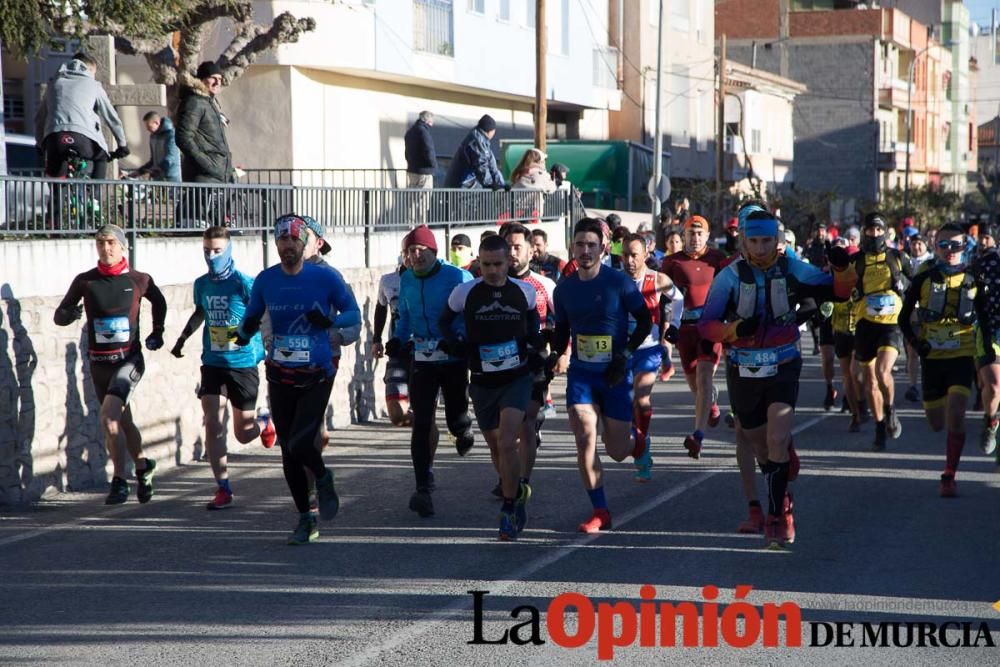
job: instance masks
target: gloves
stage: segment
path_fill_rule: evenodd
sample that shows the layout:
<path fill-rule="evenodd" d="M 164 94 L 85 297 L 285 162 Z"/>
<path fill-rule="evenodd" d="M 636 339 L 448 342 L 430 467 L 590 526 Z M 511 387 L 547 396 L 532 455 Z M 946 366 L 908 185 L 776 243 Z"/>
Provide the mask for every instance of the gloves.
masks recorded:
<path fill-rule="evenodd" d="M 828 258 L 829 262 L 835 269 L 840 270 L 846 269 L 850 262 L 850 255 L 845 247 L 836 246 L 831 248 L 828 254 Z"/>
<path fill-rule="evenodd" d="M 371 344 L 370 353 L 373 358 L 378 359 L 385 355 L 385 348 L 380 340 L 373 340 Z"/>
<path fill-rule="evenodd" d="M 671 324 L 666 329 L 664 332 L 663 337 L 667 342 L 676 345 L 679 340 L 679 328 Z"/>
<path fill-rule="evenodd" d="M 627 373 L 627 357 L 621 353 L 615 353 L 605 372 L 604 377 L 609 387 L 614 387 L 621 383 L 626 379 Z"/>
<path fill-rule="evenodd" d="M 307 321 L 314 327 L 320 329 L 330 329 L 333 325 L 333 321 L 326 316 L 318 308 L 314 308 L 307 312 L 306 317 Z"/>
<path fill-rule="evenodd" d="M 738 322 L 735 330 L 737 337 L 741 338 L 754 335 L 759 327 L 761 318 L 758 314 L 749 318 L 743 319 Z"/>
<path fill-rule="evenodd" d="M 392 338 L 384 346 L 385 355 L 391 358 L 400 358 L 401 344 L 399 338 Z"/>
<path fill-rule="evenodd" d="M 121 145 L 114 151 L 110 155 L 111 159 L 117 160 L 126 157 L 130 154 L 130 149 L 125 145 Z"/>
<path fill-rule="evenodd" d="M 528 358 L 528 367 L 531 372 L 535 373 L 546 368 L 547 358 L 539 352 L 530 352 Z"/>
<path fill-rule="evenodd" d="M 164 345 L 162 334 L 157 332 L 154 332 L 145 339 L 145 345 L 148 350 L 153 351 L 160 349 Z"/>
<path fill-rule="evenodd" d="M 235 343 L 240 347 L 244 347 L 250 344 L 251 340 L 251 337 L 247 337 L 243 332 L 241 328 L 236 332 Z"/>
<path fill-rule="evenodd" d="M 173 347 L 170 352 L 174 357 L 179 358 L 183 358 L 184 356 L 182 350 L 184 343 L 185 342 L 183 338 L 178 338 L 178 339 Z"/>
<path fill-rule="evenodd" d="M 84 306 L 81 304 L 79 304 L 73 308 L 71 312 L 71 321 L 77 321 L 81 319 L 83 315 L 84 310 Z"/>
<path fill-rule="evenodd" d="M 437 349 L 453 357 L 464 357 L 466 354 L 466 349 L 465 340 L 461 338 L 447 339 L 442 338 L 438 342 Z"/>
<path fill-rule="evenodd" d="M 926 358 L 932 351 L 933 349 L 929 342 L 925 340 L 921 340 L 916 342 L 913 346 L 917 352 L 919 357 L 922 359 Z"/>

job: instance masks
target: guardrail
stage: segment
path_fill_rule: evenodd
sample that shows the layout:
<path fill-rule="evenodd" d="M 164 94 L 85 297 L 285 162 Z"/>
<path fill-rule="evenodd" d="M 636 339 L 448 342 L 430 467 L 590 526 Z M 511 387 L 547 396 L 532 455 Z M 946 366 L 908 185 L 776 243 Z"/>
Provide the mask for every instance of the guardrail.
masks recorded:
<path fill-rule="evenodd" d="M 333 232 L 364 234 L 367 267 L 369 235 L 382 231 L 402 231 L 423 223 L 450 233 L 451 228 L 498 225 L 511 220 L 524 223 L 563 222 L 567 230 L 583 213 L 571 193 L 562 191 L 547 195 L 534 190 L 510 190 L 343 188 L 290 185 L 259 185 L 176 183 L 139 180 L 102 180 L 33 178 L 18 176 L 0 176 L 3 189 L 3 204 L 0 208 L 0 238 L 86 236 L 105 223 L 121 225 L 131 236 L 197 233 L 211 225 L 223 225 L 240 234 L 268 232 L 279 215 L 292 211 L 313 216 Z"/>
<path fill-rule="evenodd" d="M 251 168 L 243 170 L 244 174 L 239 182 L 251 185 L 288 185 L 314 187 L 328 187 L 407 188 L 406 170 L 389 168 L 343 169 L 328 169 L 324 168 L 306 169 L 278 168 Z"/>

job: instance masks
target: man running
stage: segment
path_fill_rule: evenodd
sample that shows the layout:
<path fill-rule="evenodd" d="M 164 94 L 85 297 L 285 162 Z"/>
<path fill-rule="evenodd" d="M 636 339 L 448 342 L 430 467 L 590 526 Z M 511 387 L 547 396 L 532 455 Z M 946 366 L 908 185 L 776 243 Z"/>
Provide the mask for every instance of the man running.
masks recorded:
<path fill-rule="evenodd" d="M 232 506 L 234 497 L 228 474 L 226 439 L 224 425 L 226 400 L 232 405 L 234 435 L 238 442 L 247 444 L 259 436 L 265 448 L 274 446 L 276 434 L 270 417 L 262 414 L 260 420 L 255 418 L 259 381 L 257 366 L 263 357 L 263 345 L 259 335 L 254 336 L 251 345 L 240 347 L 235 343 L 236 331 L 249 303 L 253 279 L 237 270 L 233 258 L 229 231 L 225 227 L 213 226 L 203 232 L 203 251 L 208 273 L 196 279 L 193 289 L 194 310 L 171 351 L 174 357 L 182 358 L 184 342 L 207 320 L 203 335 L 201 377 L 198 394 L 204 413 L 206 451 L 217 486 L 213 499 L 205 506 L 209 510 L 221 510 Z"/>
<path fill-rule="evenodd" d="M 947 223 L 938 230 L 935 245 L 936 262 L 923 266 L 907 290 L 899 315 L 899 322 L 903 335 L 921 359 L 923 405 L 930 429 L 936 433 L 947 428 L 945 469 L 941 477 L 939 491 L 941 497 L 953 497 L 957 494 L 955 478 L 966 436 L 965 421 L 967 405 L 975 380 L 975 299 L 977 290 L 974 278 L 965 265 L 966 236 L 959 224 Z M 919 331 L 914 330 L 910 317 L 916 310 L 919 320 Z"/>
<path fill-rule="evenodd" d="M 727 259 L 721 251 L 708 247 L 710 228 L 705 218 L 694 214 L 686 221 L 684 229 L 684 251 L 665 257 L 661 269 L 684 294 L 684 305 L 678 339 L 676 343 L 685 377 L 695 399 L 694 431 L 683 442 L 691 458 L 699 459 L 706 426 L 716 427 L 721 417 L 717 402 L 717 390 L 713 383 L 714 373 L 721 359 L 722 349 L 721 343 L 704 340 L 696 327 L 712 281 Z"/>
<path fill-rule="evenodd" d="M 855 294 L 857 323 L 855 333 L 855 356 L 863 371 L 863 389 L 869 407 L 877 422 L 873 451 L 885 450 L 887 436 L 896 439 L 902 434 L 902 426 L 894 410 L 894 384 L 892 370 L 903 344 L 898 321 L 903 294 L 912 275 L 909 262 L 899 251 L 887 246 L 886 231 L 888 226 L 881 213 L 873 212 L 864 218 L 861 250 L 851 258 L 858 280 Z"/>
<path fill-rule="evenodd" d="M 482 277 L 454 287 L 440 320 L 440 330 L 445 333 L 445 344 L 454 354 L 463 353 L 467 356 L 471 374 L 469 390 L 479 426 L 491 450 L 495 452 L 502 483 L 503 495 L 498 538 L 503 541 L 514 540 L 527 523 L 526 504 L 531 495 L 530 485 L 521 481 L 521 457 L 517 447 L 532 391 L 531 366 L 542 368 L 545 361 L 539 356 L 543 346 L 536 306 L 536 292 L 533 285 L 508 277 L 510 248 L 501 236 L 491 236 L 480 242 L 479 255 Z M 465 339 L 457 337 L 452 322 L 463 314 Z M 532 446 L 531 442 L 522 442 L 522 448 Z"/>
<path fill-rule="evenodd" d="M 847 432 L 858 432 L 861 424 L 867 419 L 862 410 L 861 397 L 861 387 L 858 381 L 858 371 L 854 356 L 854 336 L 856 324 L 854 303 L 849 300 L 832 303 L 832 309 L 829 321 L 833 339 L 833 352 L 840 366 L 845 405 L 847 405 L 851 413 L 851 421 Z M 833 246 L 843 248 L 851 255 L 858 249 L 850 247 L 846 238 L 842 236 L 833 241 Z"/>
<path fill-rule="evenodd" d="M 468 412 L 468 367 L 464 356 L 450 351 L 444 342 L 445 334 L 439 327 L 439 321 L 455 286 L 473 279 L 467 271 L 446 263 L 437 258 L 438 247 L 433 232 L 424 224 L 413 229 L 404 239 L 403 246 L 412 267 L 401 276 L 398 318 L 393 337 L 386 345 L 386 355 L 395 358 L 412 358 L 410 389 L 412 413 L 411 454 L 417 487 L 409 502 L 409 508 L 421 517 L 429 517 L 435 514 L 431 494 L 433 487 L 433 430 L 435 407 L 439 390 L 443 396 L 448 429 L 454 438 L 458 455 L 465 456 L 474 444 Z M 455 331 L 448 335 L 462 336 L 462 320 L 454 322 Z"/>
<path fill-rule="evenodd" d="M 637 234 L 628 234 L 622 242 L 622 262 L 625 273 L 632 279 L 643 298 L 652 320 L 651 330 L 630 360 L 630 370 L 633 375 L 633 421 L 636 439 L 644 442 L 643 453 L 635 462 L 634 479 L 639 482 L 650 481 L 652 465 L 650 425 L 653 411 L 651 396 L 661 361 L 663 334 L 669 329 L 676 331 L 680 326 L 681 308 L 674 308 L 673 321 L 668 322 L 671 303 L 683 297 L 667 275 L 646 267 L 647 246 L 643 237 Z M 629 323 L 630 334 L 636 325 L 636 320 L 630 316 Z"/>
<path fill-rule="evenodd" d="M 307 222 L 300 216 L 289 214 L 277 219 L 274 235 L 281 263 L 261 272 L 254 282 L 249 303 L 237 333 L 237 343 L 245 347 L 257 332 L 266 310 L 270 318 L 272 333 L 266 364 L 269 401 L 281 451 L 284 475 L 299 515 L 297 526 L 287 540 L 289 545 L 305 545 L 319 537 L 317 520 L 309 505 L 309 486 L 305 468 L 312 472 L 316 480 L 319 515 L 324 520 L 333 520 L 339 509 L 339 498 L 335 490 L 333 471 L 327 468 L 315 442 L 322 425 L 336 373 L 328 329 L 357 326 L 360 322 L 360 310 L 349 288 L 335 272 L 305 262 L 304 253 L 309 232 Z"/>
<path fill-rule="evenodd" d="M 149 502 L 154 494 L 152 482 L 156 465 L 155 461 L 144 456 L 141 435 L 135 426 L 129 402 L 145 370 L 139 335 L 139 315 L 141 299 L 146 298 L 152 306 L 152 331 L 145 341 L 146 349 L 153 351 L 162 348 L 167 303 L 149 274 L 131 270 L 124 255 L 127 245 L 124 231 L 116 225 L 105 225 L 94 235 L 99 261 L 95 268 L 76 276 L 54 314 L 54 324 L 66 327 L 87 314 L 88 354 L 93 385 L 101 408 L 100 415 L 105 444 L 114 468 L 110 491 L 104 504 L 121 504 L 127 501 L 130 491 L 126 477 L 126 449 L 135 466 L 137 498 L 141 504 Z M 125 448 L 120 444 L 124 437 Z"/>
<path fill-rule="evenodd" d="M 573 253 L 578 268 L 576 272 L 559 283 L 554 293 L 556 328 L 551 352 L 546 365 L 551 369 L 557 363 L 559 351 L 564 350 L 572 337 L 572 354 L 567 377 L 566 398 L 570 423 L 576 442 L 578 466 L 593 507 L 592 517 L 578 526 L 578 531 L 592 533 L 611 528 L 611 517 L 604 491 L 601 461 L 596 450 L 598 419 L 603 416 L 603 439 L 606 451 L 615 461 L 622 461 L 630 454 L 639 460 L 644 454 L 645 440 L 633 441 L 630 436 L 632 398 L 628 359 L 651 332 L 652 318 L 634 282 L 622 273 L 602 265 L 601 258 L 607 239 L 598 220 L 584 217 L 574 226 Z M 636 329 L 628 335 L 628 318 L 630 314 L 636 319 Z"/>
<path fill-rule="evenodd" d="M 401 275 L 408 267 L 408 260 L 404 255 L 397 269 L 381 276 L 378 287 L 378 294 L 374 314 L 371 349 L 371 355 L 375 360 L 384 357 L 384 348 L 382 336 L 388 318 L 391 337 L 398 317 L 398 305 Z M 387 357 L 384 378 L 386 407 L 391 424 L 398 426 L 410 426 L 408 383 L 409 368 L 407 364 L 398 358 Z"/>
<path fill-rule="evenodd" d="M 744 244 L 743 257 L 723 270 L 712 284 L 698 326 L 699 331 L 707 340 L 729 343 L 727 377 L 731 398 L 744 437 L 753 445 L 768 491 L 768 516 L 764 527 L 766 548 L 779 548 L 795 540 L 791 495 L 787 491 L 791 468 L 789 450 L 800 373 L 802 365 L 796 307 L 801 300 L 810 298 L 816 301 L 843 300 L 853 285 L 853 274 L 843 271 L 849 261 L 846 252 L 831 251 L 830 260 L 835 269 L 834 277 L 806 263 L 778 253 L 778 221 L 770 212 L 754 211 L 747 216 L 743 232 Z"/>
<path fill-rule="evenodd" d="M 556 283 L 562 278 L 562 273 L 566 266 L 566 261 L 548 251 L 548 237 L 545 230 L 538 228 L 531 231 L 531 242 L 533 253 L 530 269 Z"/>
<path fill-rule="evenodd" d="M 994 246 L 980 254 L 973 269 L 977 288 L 975 305 L 977 317 L 977 354 L 978 376 L 982 391 L 984 419 L 980 437 L 980 449 L 988 456 L 997 451 L 997 433 L 1000 426 L 1000 361 L 997 356 L 1000 352 L 1000 271 L 1000 249 Z M 989 229 L 991 238 L 997 232 Z M 1000 453 L 996 460 L 1000 466 Z"/>

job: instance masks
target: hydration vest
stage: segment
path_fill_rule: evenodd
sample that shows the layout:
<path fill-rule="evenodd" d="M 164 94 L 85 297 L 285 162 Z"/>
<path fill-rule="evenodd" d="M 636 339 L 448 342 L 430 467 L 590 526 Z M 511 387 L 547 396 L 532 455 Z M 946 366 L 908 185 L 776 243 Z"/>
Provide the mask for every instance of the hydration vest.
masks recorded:
<path fill-rule="evenodd" d="M 901 264 L 902 260 L 898 251 L 888 247 L 883 253 L 874 254 L 862 252 L 857 254 L 855 261 L 855 269 L 858 277 L 855 291 L 854 300 L 858 300 L 862 297 L 874 294 L 893 292 L 902 297 L 907 287 Z M 888 286 L 875 288 L 865 284 L 864 277 L 869 257 L 877 257 L 884 254 L 884 262 L 887 266 L 889 271 L 889 277 Z M 883 263 L 877 261 L 872 264 Z"/>
<path fill-rule="evenodd" d="M 948 304 L 948 295 L 949 291 L 959 290 L 959 298 L 954 317 L 960 324 L 970 324 L 975 321 L 976 315 L 974 309 L 975 283 L 973 278 L 967 270 L 959 287 L 955 288 L 950 288 L 944 275 L 938 268 L 930 270 L 926 279 L 928 283 L 928 295 L 926 304 L 918 310 L 921 322 L 939 322 L 945 315 L 945 310 Z"/>
<path fill-rule="evenodd" d="M 796 312 L 798 281 L 789 271 L 789 259 L 782 254 L 771 268 L 778 270 L 772 275 L 765 273 L 765 308 L 773 322 L 781 326 L 796 324 Z M 756 281 L 753 267 L 742 257 L 735 264 L 739 279 L 739 296 L 731 314 L 737 319 L 747 319 L 757 314 L 757 292 L 759 287 Z"/>

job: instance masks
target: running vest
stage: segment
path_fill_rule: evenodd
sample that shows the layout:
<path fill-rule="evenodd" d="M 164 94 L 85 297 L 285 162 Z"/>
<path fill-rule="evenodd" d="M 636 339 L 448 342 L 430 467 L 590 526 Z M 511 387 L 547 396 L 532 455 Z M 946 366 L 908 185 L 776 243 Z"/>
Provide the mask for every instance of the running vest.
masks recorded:
<path fill-rule="evenodd" d="M 855 314 L 857 318 L 881 324 L 896 324 L 902 304 L 902 295 L 906 287 L 901 263 L 902 259 L 895 249 L 887 249 L 881 253 L 859 253 L 854 260 L 855 269 L 858 277 L 857 285 L 851 299 L 857 302 Z"/>
<path fill-rule="evenodd" d="M 656 272 L 647 270 L 641 278 L 634 280 L 652 317 L 653 324 L 649 335 L 643 340 L 638 349 L 647 349 L 659 344 L 660 336 L 660 320 L 659 297 L 656 284 Z M 635 318 L 629 314 L 629 335 L 635 330 L 636 324 Z"/>
<path fill-rule="evenodd" d="M 920 306 L 917 312 L 921 324 L 919 337 L 930 344 L 931 350 L 928 359 L 945 359 L 975 355 L 975 313 L 973 307 L 976 289 L 972 276 L 967 272 L 947 276 L 936 267 L 924 272 L 916 279 L 914 287 L 920 289 L 917 296 Z"/>
<path fill-rule="evenodd" d="M 833 302 L 833 312 L 831 316 L 831 324 L 834 332 L 849 334 L 853 334 L 855 329 L 856 321 L 854 310 L 855 304 L 851 301 L 844 301 L 842 302 Z"/>
<path fill-rule="evenodd" d="M 789 262 L 787 257 L 779 256 L 774 266 L 777 270 L 772 276 L 770 272 L 765 272 L 765 306 L 772 322 L 782 326 L 794 325 L 796 321 L 795 305 L 798 282 L 789 272 Z M 752 267 L 745 259 L 741 258 L 734 262 L 740 281 L 738 300 L 731 310 L 736 319 L 748 319 L 757 314 L 757 303 L 758 287 Z"/>

